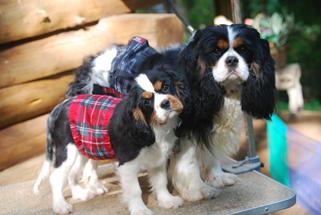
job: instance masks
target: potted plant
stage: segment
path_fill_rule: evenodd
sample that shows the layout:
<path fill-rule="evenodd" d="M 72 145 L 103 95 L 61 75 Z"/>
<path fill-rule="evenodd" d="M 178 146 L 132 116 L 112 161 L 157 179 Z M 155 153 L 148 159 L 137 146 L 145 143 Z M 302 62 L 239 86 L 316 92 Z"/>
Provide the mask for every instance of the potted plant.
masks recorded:
<path fill-rule="evenodd" d="M 285 66 L 287 62 L 287 42 L 290 34 L 294 28 L 294 17 L 290 15 L 283 17 L 278 13 L 273 13 L 271 17 L 264 14 L 260 13 L 253 19 L 251 25 L 257 29 L 261 34 L 262 38 L 268 40 L 270 45 L 272 57 L 273 57 L 276 63 L 276 68 L 281 68 Z"/>

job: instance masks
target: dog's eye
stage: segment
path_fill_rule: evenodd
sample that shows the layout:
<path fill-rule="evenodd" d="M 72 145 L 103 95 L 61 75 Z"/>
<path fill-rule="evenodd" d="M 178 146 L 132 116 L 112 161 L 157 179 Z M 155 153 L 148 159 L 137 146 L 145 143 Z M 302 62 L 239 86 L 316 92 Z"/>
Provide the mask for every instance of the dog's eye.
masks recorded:
<path fill-rule="evenodd" d="M 151 104 L 151 100 L 149 99 L 144 99 L 143 103 L 145 107 L 146 106 L 147 106 Z"/>
<path fill-rule="evenodd" d="M 242 45 L 238 47 L 237 46 L 237 50 L 241 51 L 245 51 L 246 49 L 247 48 L 243 45 Z"/>
<path fill-rule="evenodd" d="M 216 47 L 215 49 L 214 47 L 214 52 L 218 53 L 223 51 L 222 50 L 222 49 L 218 47 Z"/>
<path fill-rule="evenodd" d="M 162 89 L 163 91 L 167 92 L 169 90 L 169 86 L 166 84 L 165 83 Z"/>

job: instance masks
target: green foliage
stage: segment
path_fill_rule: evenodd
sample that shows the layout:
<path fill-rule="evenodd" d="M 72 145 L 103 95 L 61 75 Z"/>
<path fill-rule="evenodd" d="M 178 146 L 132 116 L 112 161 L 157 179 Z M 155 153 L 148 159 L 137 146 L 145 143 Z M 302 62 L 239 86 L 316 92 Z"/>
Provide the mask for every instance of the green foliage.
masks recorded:
<path fill-rule="evenodd" d="M 289 63 L 293 62 L 297 62 L 301 65 L 302 71 L 302 76 L 301 80 L 303 85 L 304 97 L 307 101 L 312 100 L 316 100 L 321 101 L 321 83 L 320 85 L 321 77 L 321 30 L 321 15 L 320 11 L 321 5 L 321 1 L 307 0 L 302 1 L 300 0 L 266 0 L 262 1 L 246 0 L 242 0 L 243 8 L 243 17 L 254 17 L 259 13 L 264 13 L 270 15 L 277 12 L 284 16 L 293 15 L 295 19 L 295 24 L 285 45 L 288 47 L 288 59 Z M 272 40 L 275 38 L 270 38 L 268 39 Z"/>
<path fill-rule="evenodd" d="M 275 44 L 276 47 L 280 47 L 284 46 L 287 42 L 288 38 L 294 27 L 294 17 L 290 15 L 288 15 L 284 17 L 278 13 L 274 12 L 272 16 L 268 16 L 262 13 L 257 14 L 254 19 L 253 21 L 253 25 L 261 34 L 262 38 L 263 38 Z"/>
<path fill-rule="evenodd" d="M 186 14 L 192 26 L 196 28 L 202 28 L 208 25 L 213 25 L 214 11 L 213 1 L 211 0 L 181 0 L 180 2 L 182 6 L 183 6 L 185 10 L 185 14 Z"/>

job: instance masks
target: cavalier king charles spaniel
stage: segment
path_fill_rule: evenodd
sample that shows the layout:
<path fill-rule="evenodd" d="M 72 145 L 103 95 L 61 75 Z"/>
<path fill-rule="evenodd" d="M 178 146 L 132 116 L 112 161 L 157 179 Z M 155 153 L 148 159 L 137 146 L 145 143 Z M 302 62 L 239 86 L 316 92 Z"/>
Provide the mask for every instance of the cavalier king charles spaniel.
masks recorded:
<path fill-rule="evenodd" d="M 260 34 L 252 27 L 241 24 L 210 26 L 203 29 L 196 31 L 187 45 L 175 46 L 168 49 L 159 50 L 139 65 L 139 72 L 144 73 L 146 69 L 168 66 L 175 71 L 175 77 L 179 79 L 175 87 L 182 89 L 176 93 L 185 107 L 179 117 L 181 121 L 175 130 L 175 134 L 179 138 L 173 154 L 170 159 L 169 170 L 169 178 L 173 186 L 184 199 L 191 201 L 216 197 L 220 192 L 222 187 L 235 184 L 238 179 L 236 175 L 224 172 L 221 167 L 222 158 L 236 153 L 239 147 L 241 130 L 243 125 L 243 111 L 256 118 L 269 119 L 274 110 L 275 102 L 275 87 L 274 62 L 271 57 L 268 42 L 260 38 Z M 115 46 L 106 50 L 93 58 L 83 66 L 69 90 L 69 96 L 84 90 L 94 94 L 94 84 L 117 88 L 111 81 L 113 60 L 119 53 L 119 47 Z"/>
<path fill-rule="evenodd" d="M 275 102 L 275 87 L 274 62 L 271 57 L 268 42 L 260 38 L 260 34 L 253 28 L 240 24 L 230 25 L 210 26 L 196 32 L 189 43 L 180 54 L 179 64 L 183 67 L 191 88 L 192 111 L 186 114 L 181 113 L 182 123 L 179 129 L 179 146 L 170 160 L 169 174 L 172 184 L 184 199 L 194 201 L 206 198 L 212 198 L 219 194 L 221 188 L 228 185 L 233 185 L 238 180 L 236 175 L 221 171 L 221 161 L 223 157 L 234 154 L 238 151 L 240 142 L 240 135 L 243 124 L 243 111 L 257 118 L 269 119 L 274 110 Z"/>
<path fill-rule="evenodd" d="M 50 182 L 53 200 L 53 212 L 61 214 L 71 213 L 72 207 L 65 199 L 63 195 L 63 187 L 67 180 L 72 193 L 73 198 L 84 200 L 91 198 L 96 194 L 102 193 L 103 185 L 98 182 L 96 171 L 92 171 L 91 179 L 95 181 L 89 184 L 97 186 L 84 188 L 78 184 L 77 178 L 86 160 L 91 159 L 98 160 L 116 158 L 119 162 L 118 171 L 124 199 L 131 214 L 152 214 L 151 210 L 146 207 L 141 196 L 142 192 L 138 180 L 138 173 L 143 170 L 148 171 L 152 187 L 156 194 L 159 205 L 166 208 L 176 208 L 183 204 L 181 197 L 171 195 L 167 188 L 167 162 L 177 138 L 173 132 L 178 123 L 178 114 L 183 110 L 183 105 L 176 95 L 175 83 L 169 81 L 165 84 L 162 80 L 157 80 L 153 84 L 145 74 L 140 74 L 135 79 L 127 95 L 122 98 L 117 98 L 106 95 L 98 95 L 82 94 L 71 97 L 56 106 L 50 114 L 48 119 L 47 134 L 47 155 L 41 171 L 34 185 L 34 192 L 38 193 L 40 183 L 50 175 Z M 157 77 L 163 71 L 153 70 L 145 71 L 151 76 Z"/>

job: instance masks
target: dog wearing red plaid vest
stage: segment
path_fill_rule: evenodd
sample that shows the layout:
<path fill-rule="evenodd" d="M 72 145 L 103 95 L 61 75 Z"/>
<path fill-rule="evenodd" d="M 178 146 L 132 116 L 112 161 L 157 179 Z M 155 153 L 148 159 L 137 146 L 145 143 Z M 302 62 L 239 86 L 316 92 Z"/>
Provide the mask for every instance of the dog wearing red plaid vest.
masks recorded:
<path fill-rule="evenodd" d="M 78 185 L 77 176 L 87 159 L 105 159 L 116 158 L 119 162 L 118 171 L 124 199 L 131 214 L 153 214 L 144 203 L 141 196 L 142 192 L 138 182 L 138 173 L 142 170 L 148 171 L 152 187 L 156 194 L 159 205 L 166 208 L 175 208 L 181 206 L 183 202 L 181 197 L 171 195 L 167 188 L 167 182 L 166 165 L 177 138 L 174 134 L 178 121 L 178 115 L 183 109 L 182 102 L 172 94 L 164 94 L 160 93 L 162 86 L 159 82 L 153 85 L 144 73 L 135 78 L 135 82 L 131 88 L 128 95 L 123 98 L 116 98 L 105 95 L 79 95 L 68 99 L 57 105 L 49 115 L 47 131 L 47 149 L 46 158 L 41 171 L 34 185 L 34 193 L 39 192 L 39 184 L 50 175 L 50 182 L 53 198 L 53 212 L 61 214 L 72 212 L 72 207 L 65 199 L 63 195 L 63 188 L 66 181 L 70 187 L 73 198 L 87 200 L 96 192 Z M 96 186 L 97 189 L 105 189 L 102 187 Z"/>

